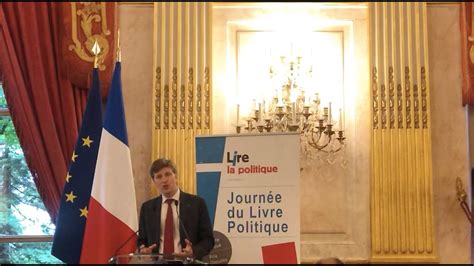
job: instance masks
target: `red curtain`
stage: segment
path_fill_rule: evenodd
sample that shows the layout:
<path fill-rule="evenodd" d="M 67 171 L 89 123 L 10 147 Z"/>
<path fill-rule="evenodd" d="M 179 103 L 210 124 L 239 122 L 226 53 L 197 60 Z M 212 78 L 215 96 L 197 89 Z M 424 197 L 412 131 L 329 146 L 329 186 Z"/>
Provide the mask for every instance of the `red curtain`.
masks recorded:
<path fill-rule="evenodd" d="M 60 26 L 62 25 L 61 16 L 61 3 L 46 3 L 11 2 L 0 4 L 0 71 L 4 89 L 13 122 L 35 183 L 53 222 L 55 223 L 68 165 L 76 140 L 87 95 L 87 89 L 80 89 L 73 86 L 66 76 L 60 74 L 61 62 Z"/>
<path fill-rule="evenodd" d="M 470 104 L 474 104 L 474 36 L 472 16 L 473 14 L 472 10 L 473 6 L 471 2 L 461 2 L 460 17 L 461 39 L 461 52 L 462 74 L 462 99 L 463 105 Z"/>

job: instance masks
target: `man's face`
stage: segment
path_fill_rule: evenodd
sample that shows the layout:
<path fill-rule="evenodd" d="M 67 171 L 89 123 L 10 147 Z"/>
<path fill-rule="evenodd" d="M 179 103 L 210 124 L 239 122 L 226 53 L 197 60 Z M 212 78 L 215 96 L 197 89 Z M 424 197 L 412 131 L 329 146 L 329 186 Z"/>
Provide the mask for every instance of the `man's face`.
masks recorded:
<path fill-rule="evenodd" d="M 160 193 L 167 197 L 171 197 L 176 193 L 178 189 L 176 176 L 170 167 L 164 167 L 158 172 L 154 174 L 153 181 L 156 187 Z"/>

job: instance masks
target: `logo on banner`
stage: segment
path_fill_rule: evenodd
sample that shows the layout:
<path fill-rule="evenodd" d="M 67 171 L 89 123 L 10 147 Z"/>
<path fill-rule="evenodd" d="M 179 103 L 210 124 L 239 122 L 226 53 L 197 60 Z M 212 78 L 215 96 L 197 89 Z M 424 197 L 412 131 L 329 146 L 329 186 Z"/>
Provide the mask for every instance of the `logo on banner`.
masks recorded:
<path fill-rule="evenodd" d="M 226 158 L 228 163 L 232 164 L 227 166 L 227 174 L 235 174 L 239 175 L 244 174 L 263 174 L 278 173 L 278 167 L 274 165 L 252 165 L 238 166 L 238 164 L 243 163 L 250 163 L 250 156 L 247 154 L 241 154 L 237 151 L 232 152 L 227 152 Z"/>

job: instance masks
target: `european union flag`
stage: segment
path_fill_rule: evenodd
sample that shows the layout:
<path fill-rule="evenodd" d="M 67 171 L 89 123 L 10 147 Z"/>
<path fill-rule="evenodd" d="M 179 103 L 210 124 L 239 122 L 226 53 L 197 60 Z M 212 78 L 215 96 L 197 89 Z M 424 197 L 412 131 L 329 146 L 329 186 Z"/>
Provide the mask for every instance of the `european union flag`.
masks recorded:
<path fill-rule="evenodd" d="M 99 76 L 96 67 L 93 71 L 92 85 L 90 90 L 84 115 L 77 142 L 71 160 L 68 173 L 65 178 L 65 184 L 62 195 L 56 226 L 51 254 L 66 263 L 75 264 L 80 262 L 81 251 L 88 212 L 89 201 L 91 194 L 102 129 L 102 109 Z"/>

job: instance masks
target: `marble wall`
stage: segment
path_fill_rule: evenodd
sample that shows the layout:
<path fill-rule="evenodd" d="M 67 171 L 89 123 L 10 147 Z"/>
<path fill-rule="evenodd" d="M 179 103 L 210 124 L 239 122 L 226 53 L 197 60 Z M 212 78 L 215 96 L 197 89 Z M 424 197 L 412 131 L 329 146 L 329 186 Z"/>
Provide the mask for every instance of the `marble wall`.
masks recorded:
<path fill-rule="evenodd" d="M 459 4 L 428 4 L 428 34 L 430 70 L 432 143 L 433 163 L 433 182 L 435 226 L 439 257 L 441 263 L 471 263 L 471 227 L 457 201 L 455 183 L 457 177 L 461 178 L 466 188 L 470 182 L 470 169 L 467 118 L 467 108 L 462 106 L 461 83 L 461 70 L 459 16 Z"/>
<path fill-rule="evenodd" d="M 132 163 L 133 173 L 135 180 L 135 186 L 137 201 L 137 211 L 143 202 L 149 199 L 150 195 L 150 188 L 151 180 L 148 173 L 149 166 L 152 161 L 151 155 L 152 115 L 152 84 L 154 76 L 154 72 L 152 68 L 153 38 L 153 3 L 119 3 L 119 16 L 120 34 L 122 50 L 122 81 L 126 119 Z"/>

